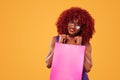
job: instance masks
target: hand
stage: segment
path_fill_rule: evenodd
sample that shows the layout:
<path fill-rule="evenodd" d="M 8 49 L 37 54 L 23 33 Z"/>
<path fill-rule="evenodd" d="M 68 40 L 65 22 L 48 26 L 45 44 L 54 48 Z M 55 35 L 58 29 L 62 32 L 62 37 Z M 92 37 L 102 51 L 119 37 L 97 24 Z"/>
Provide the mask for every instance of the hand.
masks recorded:
<path fill-rule="evenodd" d="M 65 43 L 67 39 L 67 35 L 65 34 L 60 34 L 59 37 L 60 38 L 59 41 L 61 43 Z"/>
<path fill-rule="evenodd" d="M 74 37 L 76 44 L 77 45 L 81 45 L 82 41 L 82 37 L 78 36 Z"/>

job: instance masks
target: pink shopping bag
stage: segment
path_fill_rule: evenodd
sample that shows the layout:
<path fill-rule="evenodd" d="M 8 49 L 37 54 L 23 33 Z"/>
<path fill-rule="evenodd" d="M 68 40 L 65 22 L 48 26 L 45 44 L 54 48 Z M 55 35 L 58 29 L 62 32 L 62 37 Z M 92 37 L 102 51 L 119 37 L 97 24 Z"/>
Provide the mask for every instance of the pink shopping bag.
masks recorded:
<path fill-rule="evenodd" d="M 85 46 L 76 45 L 64 44 L 60 43 L 56 43 L 55 46 L 53 59 L 51 71 L 50 76 L 50 80 L 81 80 L 82 76 L 83 66 L 84 56 Z"/>

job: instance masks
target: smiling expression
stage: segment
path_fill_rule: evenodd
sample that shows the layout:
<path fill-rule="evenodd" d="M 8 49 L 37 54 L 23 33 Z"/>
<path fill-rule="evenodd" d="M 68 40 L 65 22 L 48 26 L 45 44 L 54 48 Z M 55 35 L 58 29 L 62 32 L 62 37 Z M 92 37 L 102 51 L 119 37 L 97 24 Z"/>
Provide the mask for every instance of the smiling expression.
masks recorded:
<path fill-rule="evenodd" d="M 79 33 L 81 27 L 78 23 L 78 22 L 77 18 L 76 20 L 73 20 L 73 22 L 69 22 L 68 25 L 68 31 L 69 35 L 72 35 L 73 36 L 77 34 L 78 33 Z"/>

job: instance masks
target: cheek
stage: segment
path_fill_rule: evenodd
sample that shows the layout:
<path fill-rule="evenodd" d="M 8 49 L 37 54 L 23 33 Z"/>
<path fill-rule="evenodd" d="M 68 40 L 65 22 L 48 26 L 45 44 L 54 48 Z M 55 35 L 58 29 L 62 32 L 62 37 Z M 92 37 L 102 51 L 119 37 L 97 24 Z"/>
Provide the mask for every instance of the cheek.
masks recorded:
<path fill-rule="evenodd" d="M 70 27 L 68 25 L 67 29 L 68 31 Z"/>
<path fill-rule="evenodd" d="M 80 29 L 75 31 L 77 32 L 75 33 L 79 33 Z"/>

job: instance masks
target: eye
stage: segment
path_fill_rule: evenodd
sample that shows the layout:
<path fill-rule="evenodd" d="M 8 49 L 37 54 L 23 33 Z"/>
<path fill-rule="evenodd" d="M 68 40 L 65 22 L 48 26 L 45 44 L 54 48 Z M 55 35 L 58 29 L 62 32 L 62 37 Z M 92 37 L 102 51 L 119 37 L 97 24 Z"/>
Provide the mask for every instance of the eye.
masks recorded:
<path fill-rule="evenodd" d="M 76 26 L 76 29 L 80 29 L 80 26 Z"/>
<path fill-rule="evenodd" d="M 71 26 L 74 26 L 73 22 L 72 24 L 71 22 Z"/>
<path fill-rule="evenodd" d="M 74 23 L 69 23 L 70 28 L 71 27 L 74 27 Z"/>

